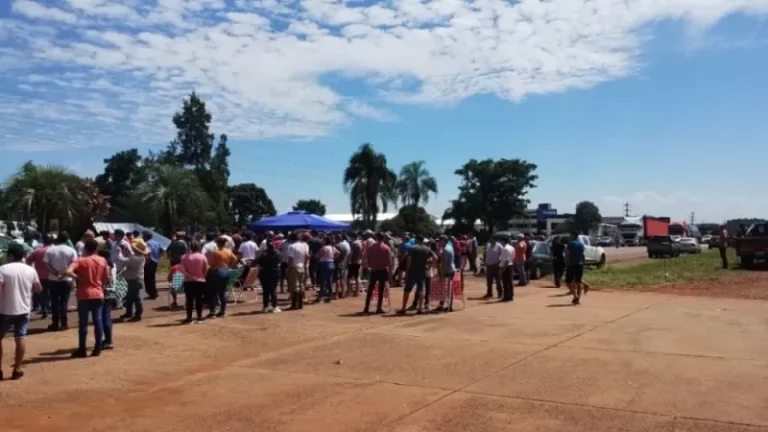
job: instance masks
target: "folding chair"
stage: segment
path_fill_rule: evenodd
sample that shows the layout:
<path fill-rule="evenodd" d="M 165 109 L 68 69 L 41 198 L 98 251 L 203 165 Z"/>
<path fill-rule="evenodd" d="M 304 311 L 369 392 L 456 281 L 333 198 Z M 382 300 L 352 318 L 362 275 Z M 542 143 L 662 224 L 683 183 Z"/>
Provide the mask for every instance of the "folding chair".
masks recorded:
<path fill-rule="evenodd" d="M 230 270 L 229 278 L 227 283 L 226 292 L 232 295 L 233 302 L 237 305 L 239 299 L 243 303 L 247 303 L 247 298 L 241 282 L 240 281 L 240 277 L 243 271 L 243 267 L 238 267 L 238 268 Z"/>
<path fill-rule="evenodd" d="M 173 274 L 170 284 L 167 297 L 167 303 L 169 308 L 172 300 L 172 293 L 178 294 L 180 293 L 184 293 L 184 287 L 183 289 L 184 281 L 184 276 L 181 272 L 177 272 Z"/>

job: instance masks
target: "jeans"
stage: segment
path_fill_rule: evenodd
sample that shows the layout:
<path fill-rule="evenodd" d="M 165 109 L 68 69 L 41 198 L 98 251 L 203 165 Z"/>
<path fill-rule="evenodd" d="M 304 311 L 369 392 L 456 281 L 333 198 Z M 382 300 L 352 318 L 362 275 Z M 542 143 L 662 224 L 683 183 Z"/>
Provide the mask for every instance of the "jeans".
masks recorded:
<path fill-rule="evenodd" d="M 141 289 L 143 284 L 143 280 L 137 280 L 131 280 L 127 281 L 128 287 L 124 303 L 126 310 L 126 316 L 134 316 L 134 305 L 135 307 L 136 317 L 141 317 L 143 313 L 143 306 L 141 298 Z"/>
<path fill-rule="evenodd" d="M 528 282 L 527 277 L 527 273 L 525 269 L 525 262 L 514 262 L 514 268 L 515 272 L 518 276 L 519 286 L 525 286 Z"/>
<path fill-rule="evenodd" d="M 105 300 L 104 304 L 102 308 L 102 323 L 104 336 L 102 346 L 105 344 L 113 344 L 112 331 L 112 322 L 111 313 L 113 304 L 117 302 L 114 300 Z"/>
<path fill-rule="evenodd" d="M 263 305 L 265 309 L 271 304 L 273 308 L 277 307 L 277 295 L 276 291 L 279 280 L 279 276 L 277 277 L 269 277 L 261 278 L 260 281 L 262 287 Z"/>
<path fill-rule="evenodd" d="M 46 314 L 50 313 L 52 308 L 51 309 L 50 288 L 50 281 L 44 279 L 41 283 L 42 290 L 39 297 L 39 305 L 41 313 Z"/>
<path fill-rule="evenodd" d="M 319 260 L 314 257 L 310 259 L 309 266 L 309 275 L 311 282 L 312 286 L 314 287 L 319 285 L 318 276 L 318 268 Z"/>
<path fill-rule="evenodd" d="M 512 266 L 508 266 L 503 269 L 501 277 L 503 286 L 503 300 L 512 300 L 514 297 L 513 274 Z"/>
<path fill-rule="evenodd" d="M 146 292 L 149 297 L 155 298 L 158 296 L 158 292 L 156 282 L 156 275 L 158 263 L 147 258 L 144 269 L 144 284 Z"/>
<path fill-rule="evenodd" d="M 728 269 L 727 249 L 724 247 L 719 247 L 719 252 L 722 264 L 722 268 L 724 269 Z"/>
<path fill-rule="evenodd" d="M 502 295 L 502 284 L 499 264 L 490 264 L 486 266 L 486 279 L 487 289 L 486 296 L 493 296 L 493 286 L 494 280 L 496 283 L 496 290 L 499 297 L 503 296 Z"/>
<path fill-rule="evenodd" d="M 67 313 L 68 304 L 71 291 L 71 286 L 69 282 L 65 281 L 49 281 L 49 291 L 51 303 L 51 308 L 52 322 L 54 326 L 66 326 L 68 322 Z"/>
<path fill-rule="evenodd" d="M 103 324 L 102 320 L 104 303 L 104 299 L 92 299 L 88 300 L 78 300 L 79 331 L 78 349 L 84 351 L 86 348 L 86 341 L 88 333 L 89 317 L 89 313 L 94 323 L 95 342 L 96 340 L 95 350 L 100 350 L 103 337 Z"/>
<path fill-rule="evenodd" d="M 330 299 L 333 293 L 333 284 L 334 262 L 320 262 L 319 265 L 320 297 L 326 297 Z"/>
<path fill-rule="evenodd" d="M 204 302 L 204 298 L 207 286 L 205 282 L 184 281 L 184 290 L 186 306 L 186 314 L 187 320 L 191 320 L 193 309 L 196 311 L 196 316 L 198 320 L 202 320 L 202 314 Z"/>
<path fill-rule="evenodd" d="M 373 290 L 376 289 L 376 285 L 378 285 L 378 294 L 377 311 L 382 310 L 384 295 L 384 291 L 387 283 L 388 283 L 390 275 L 388 269 L 382 270 L 370 270 L 369 281 L 367 291 L 364 312 L 368 312 L 369 310 Z"/>
<path fill-rule="evenodd" d="M 227 286 L 231 271 L 229 268 L 221 268 L 219 269 L 215 269 L 212 279 L 215 297 L 219 305 L 220 310 L 218 312 L 222 314 L 226 312 L 227 300 Z"/>

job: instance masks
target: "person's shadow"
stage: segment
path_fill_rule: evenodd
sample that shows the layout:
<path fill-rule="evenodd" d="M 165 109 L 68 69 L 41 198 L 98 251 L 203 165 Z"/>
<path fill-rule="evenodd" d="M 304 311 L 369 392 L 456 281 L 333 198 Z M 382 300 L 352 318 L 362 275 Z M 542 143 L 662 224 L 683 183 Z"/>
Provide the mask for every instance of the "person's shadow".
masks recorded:
<path fill-rule="evenodd" d="M 40 356 L 27 359 L 22 363 L 25 365 L 29 365 L 43 363 L 50 363 L 68 360 L 72 360 L 71 355 L 76 349 L 60 349 L 50 352 L 45 352 L 40 354 Z"/>

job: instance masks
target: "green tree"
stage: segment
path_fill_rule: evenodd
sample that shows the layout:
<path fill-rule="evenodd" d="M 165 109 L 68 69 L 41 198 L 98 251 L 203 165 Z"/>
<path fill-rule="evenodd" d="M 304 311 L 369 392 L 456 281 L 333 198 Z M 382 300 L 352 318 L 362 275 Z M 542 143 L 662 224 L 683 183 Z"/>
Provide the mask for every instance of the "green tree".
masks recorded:
<path fill-rule="evenodd" d="M 321 201 L 314 199 L 306 199 L 308 200 L 300 199 L 293 207 L 293 211 L 303 210 L 316 215 L 323 216 L 326 214 L 326 207 Z"/>
<path fill-rule="evenodd" d="M 396 185 L 398 194 L 404 206 L 410 205 L 417 206 L 428 203 L 430 193 L 437 195 L 438 191 L 437 181 L 424 166 L 425 162 L 423 160 L 409 163 L 401 168 L 398 181 Z"/>
<path fill-rule="evenodd" d="M 202 210 L 203 218 L 206 223 L 222 226 L 231 223 L 230 219 L 226 212 L 226 196 L 230 172 L 228 164 L 228 159 L 231 153 L 227 144 L 228 138 L 226 134 L 220 135 L 219 141 L 214 150 L 215 135 L 210 131 L 211 115 L 208 111 L 205 102 L 193 91 L 188 99 L 183 101 L 182 109 L 174 115 L 173 122 L 177 129 L 177 136 L 168 146 L 164 153 L 149 155 L 158 164 L 165 165 L 170 161 L 194 171 L 200 184 L 208 196 L 208 207 Z"/>
<path fill-rule="evenodd" d="M 583 234 L 587 234 L 592 229 L 598 226 L 603 221 L 598 207 L 593 203 L 589 201 L 582 201 L 577 204 L 574 215 L 572 225 L 573 229 Z"/>
<path fill-rule="evenodd" d="M 148 180 L 138 186 L 135 192 L 133 202 L 142 207 L 141 211 L 157 214 L 158 223 L 167 234 L 182 225 L 197 224 L 202 218 L 200 208 L 206 208 L 208 203 L 208 196 L 201 187 L 198 179 L 193 172 L 178 166 L 168 165 L 153 166 L 148 176 Z"/>
<path fill-rule="evenodd" d="M 361 214 L 363 226 L 372 229 L 376 226 L 377 216 L 380 211 L 387 211 L 389 203 L 396 203 L 397 199 L 396 188 L 397 176 L 387 165 L 387 160 L 384 154 L 376 152 L 370 143 L 364 144 L 351 156 L 343 177 L 343 184 L 350 197 L 351 211 L 353 215 Z"/>
<path fill-rule="evenodd" d="M 498 224 L 505 226 L 509 219 L 525 216 L 525 211 L 529 202 L 525 197 L 528 189 L 536 187 L 534 183 L 538 177 L 534 173 L 536 165 L 520 159 L 502 159 L 498 160 L 488 159 L 480 161 L 473 159 L 454 172 L 463 179 L 459 187 L 459 196 L 444 215 L 444 219 L 452 218 L 456 222 L 472 226 L 477 219 L 481 220 L 488 231 L 493 232 Z"/>
<path fill-rule="evenodd" d="M 382 223 L 380 229 L 383 231 L 388 231 L 397 234 L 401 234 L 407 232 L 425 236 L 437 232 L 438 227 L 433 217 L 422 207 L 413 205 L 409 205 L 400 208 L 397 216 Z"/>
<path fill-rule="evenodd" d="M 105 165 L 104 172 L 96 177 L 94 183 L 101 193 L 110 197 L 113 211 L 120 215 L 120 209 L 124 209 L 128 206 L 124 199 L 131 195 L 138 185 L 146 180 L 146 171 L 142 165 L 142 158 L 137 149 L 132 149 L 121 151 L 104 160 Z"/>
<path fill-rule="evenodd" d="M 252 183 L 246 183 L 244 184 L 239 184 L 229 187 L 227 195 L 227 209 L 233 220 L 233 226 L 238 227 L 246 225 L 253 221 L 258 220 L 266 216 L 273 216 L 277 213 L 274 205 L 264 189 Z"/>
<path fill-rule="evenodd" d="M 82 221 L 91 222 L 93 218 L 101 219 L 109 207 L 108 202 L 89 181 L 85 181 L 76 175 L 61 167 L 51 166 L 37 166 L 28 161 L 9 181 L 5 193 L 6 206 L 10 213 L 18 215 L 25 220 L 35 220 L 42 232 L 49 232 L 53 222 L 57 220 L 59 229 L 69 229 L 75 225 L 79 226 Z"/>

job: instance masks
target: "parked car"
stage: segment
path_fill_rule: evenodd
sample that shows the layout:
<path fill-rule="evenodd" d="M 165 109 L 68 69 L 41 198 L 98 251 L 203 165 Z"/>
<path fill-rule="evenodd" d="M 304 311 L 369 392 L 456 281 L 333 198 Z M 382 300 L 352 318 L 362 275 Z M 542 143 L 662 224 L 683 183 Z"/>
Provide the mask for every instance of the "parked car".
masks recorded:
<path fill-rule="evenodd" d="M 680 253 L 690 253 L 697 254 L 702 252 L 701 246 L 695 238 L 686 237 L 681 239 L 678 243 L 680 244 Z"/>
<path fill-rule="evenodd" d="M 680 255 L 680 250 L 681 246 L 679 242 L 674 241 L 671 236 L 654 236 L 647 239 L 647 249 L 648 257 L 651 258 L 676 257 Z"/>
<path fill-rule="evenodd" d="M 597 242 L 597 246 L 605 247 L 609 247 L 614 246 L 614 240 L 612 237 L 604 236 L 599 238 Z"/>
<path fill-rule="evenodd" d="M 595 266 L 598 268 L 602 268 L 606 262 L 606 257 L 604 247 L 593 245 L 589 237 L 585 235 L 579 235 L 578 238 L 585 246 L 585 257 L 586 265 Z M 562 236 L 567 236 L 568 240 L 570 240 L 570 235 L 556 235 L 549 238 L 546 243 L 550 246 L 554 240 L 560 241 Z"/>
<path fill-rule="evenodd" d="M 532 252 L 532 262 L 530 272 L 530 278 L 533 280 L 541 278 L 553 273 L 553 269 L 550 245 L 545 242 L 536 242 L 533 247 Z"/>

